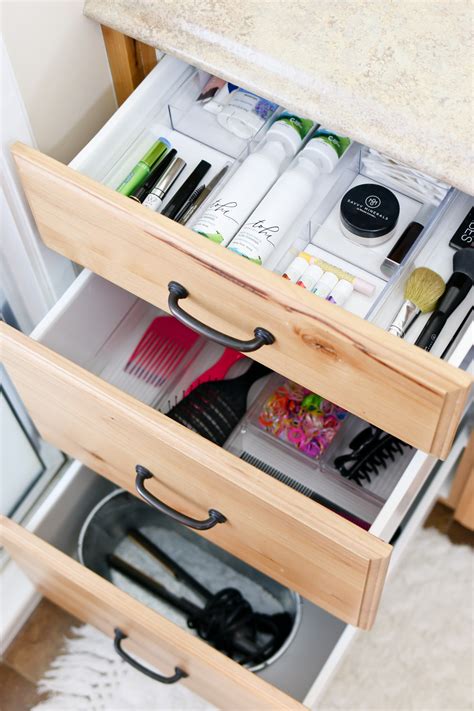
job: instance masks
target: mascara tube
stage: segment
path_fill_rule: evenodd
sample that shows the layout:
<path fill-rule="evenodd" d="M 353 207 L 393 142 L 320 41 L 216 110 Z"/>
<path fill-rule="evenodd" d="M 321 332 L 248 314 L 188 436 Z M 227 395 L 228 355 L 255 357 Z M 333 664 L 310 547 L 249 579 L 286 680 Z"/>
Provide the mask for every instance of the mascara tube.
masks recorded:
<path fill-rule="evenodd" d="M 117 192 L 122 194 L 128 196 L 140 185 L 144 182 L 151 172 L 156 163 L 163 157 L 166 152 L 170 147 L 170 142 L 161 136 L 151 147 L 144 156 L 143 156 L 117 188 Z"/>
<path fill-rule="evenodd" d="M 206 186 L 202 185 L 193 192 L 188 201 L 184 204 L 182 208 L 175 217 L 175 220 L 180 224 L 185 224 L 196 210 L 198 206 L 196 202 L 203 192 Z"/>
<path fill-rule="evenodd" d="M 150 193 L 147 196 L 143 203 L 143 205 L 155 212 L 159 210 L 165 196 L 186 166 L 185 160 L 176 157 L 173 162 L 169 165 Z"/>
<path fill-rule="evenodd" d="M 197 166 L 188 177 L 183 184 L 167 204 L 161 213 L 171 219 L 175 219 L 196 189 L 204 177 L 211 167 L 210 163 L 202 159 Z"/>
<path fill-rule="evenodd" d="M 176 149 L 172 149 L 163 157 L 152 171 L 149 176 L 142 185 L 137 188 L 131 193 L 129 197 L 134 200 L 141 203 L 143 202 L 150 191 L 151 191 L 167 168 L 174 159 L 177 153 Z"/>

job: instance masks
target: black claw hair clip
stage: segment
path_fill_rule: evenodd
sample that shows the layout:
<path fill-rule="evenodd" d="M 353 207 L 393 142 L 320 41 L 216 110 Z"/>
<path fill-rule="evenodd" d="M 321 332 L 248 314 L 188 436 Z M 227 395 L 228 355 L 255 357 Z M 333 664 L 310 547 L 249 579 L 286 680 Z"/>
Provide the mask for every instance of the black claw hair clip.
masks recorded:
<path fill-rule="evenodd" d="M 369 425 L 358 433 L 350 442 L 349 447 L 352 451 L 350 453 L 341 455 L 335 458 L 334 465 L 341 475 L 361 486 L 372 481 L 372 476 L 379 476 L 381 468 L 385 470 L 391 462 L 395 462 L 397 457 L 403 454 L 407 448 L 411 448 L 411 446 L 397 438 L 373 426 Z"/>

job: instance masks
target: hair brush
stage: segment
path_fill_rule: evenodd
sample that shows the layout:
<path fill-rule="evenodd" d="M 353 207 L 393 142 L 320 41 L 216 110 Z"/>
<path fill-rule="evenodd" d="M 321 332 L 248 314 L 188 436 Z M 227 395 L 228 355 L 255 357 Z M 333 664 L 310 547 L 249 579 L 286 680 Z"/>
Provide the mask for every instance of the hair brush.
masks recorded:
<path fill-rule="evenodd" d="M 444 280 L 435 272 L 430 269 L 423 267 L 418 267 L 409 276 L 405 285 L 404 294 L 404 301 L 388 330 L 391 333 L 402 338 L 408 329 L 420 313 L 428 313 L 434 310 L 438 301 L 442 295 L 446 286 Z"/>
<path fill-rule="evenodd" d="M 167 413 L 169 417 L 220 446 L 223 445 L 247 409 L 247 395 L 254 382 L 270 372 L 268 368 L 257 362 L 252 362 L 250 368 L 243 374 L 233 379 L 213 381 L 201 383 L 179 402 Z"/>

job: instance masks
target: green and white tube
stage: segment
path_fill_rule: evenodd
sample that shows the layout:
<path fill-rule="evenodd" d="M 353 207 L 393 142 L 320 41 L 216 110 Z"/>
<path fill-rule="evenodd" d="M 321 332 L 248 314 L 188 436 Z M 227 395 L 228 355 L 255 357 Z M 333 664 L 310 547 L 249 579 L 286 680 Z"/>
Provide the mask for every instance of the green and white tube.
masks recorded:
<path fill-rule="evenodd" d="M 221 245 L 226 246 L 234 236 L 258 203 L 278 178 L 284 165 L 295 155 L 305 137 L 313 125 L 312 121 L 284 113 L 278 117 L 268 131 L 260 148 L 248 156 L 194 225 L 191 227 L 194 231 Z"/>

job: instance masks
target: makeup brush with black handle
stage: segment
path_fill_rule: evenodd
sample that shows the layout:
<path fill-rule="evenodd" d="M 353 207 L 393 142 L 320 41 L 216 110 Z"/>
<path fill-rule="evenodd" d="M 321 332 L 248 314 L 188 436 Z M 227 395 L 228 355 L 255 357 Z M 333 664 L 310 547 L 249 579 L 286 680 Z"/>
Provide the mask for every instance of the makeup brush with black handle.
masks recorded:
<path fill-rule="evenodd" d="M 454 253 L 453 260 L 453 272 L 448 281 L 444 293 L 440 299 L 435 310 L 429 319 L 414 344 L 426 350 L 430 351 L 449 317 L 467 296 L 474 283 L 474 251 L 470 248 L 464 248 Z"/>
<path fill-rule="evenodd" d="M 388 330 L 389 332 L 398 337 L 403 337 L 410 326 L 420 313 L 428 313 L 433 311 L 445 289 L 445 283 L 441 276 L 430 269 L 424 267 L 420 267 L 413 270 L 406 282 L 404 292 L 404 301 Z"/>

